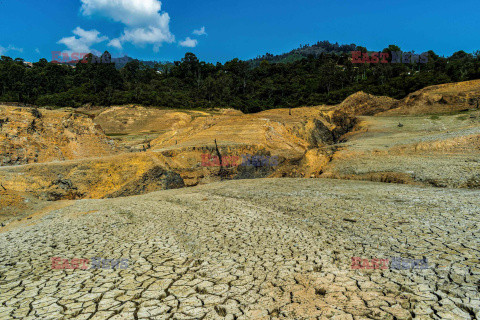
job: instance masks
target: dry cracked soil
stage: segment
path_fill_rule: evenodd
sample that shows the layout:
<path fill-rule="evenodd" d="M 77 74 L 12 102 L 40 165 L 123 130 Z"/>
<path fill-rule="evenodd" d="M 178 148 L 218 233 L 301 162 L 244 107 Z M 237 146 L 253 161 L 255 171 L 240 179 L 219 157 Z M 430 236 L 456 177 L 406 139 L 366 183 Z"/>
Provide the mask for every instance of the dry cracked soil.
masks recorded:
<path fill-rule="evenodd" d="M 55 206 L 0 229 L 0 319 L 329 319 L 480 319 L 480 241 L 478 235 L 480 224 L 480 190 L 442 188 L 327 179 L 285 179 L 227 181 L 178 190 L 167 190 L 125 198 L 57 202 Z M 388 269 L 352 269 L 352 256 L 367 259 L 389 259 Z M 52 257 L 89 259 L 85 269 L 52 269 Z M 392 268 L 391 260 L 396 257 L 407 259 L 428 259 L 428 269 Z M 122 268 L 94 268 L 92 262 L 94 258 L 128 261 Z"/>

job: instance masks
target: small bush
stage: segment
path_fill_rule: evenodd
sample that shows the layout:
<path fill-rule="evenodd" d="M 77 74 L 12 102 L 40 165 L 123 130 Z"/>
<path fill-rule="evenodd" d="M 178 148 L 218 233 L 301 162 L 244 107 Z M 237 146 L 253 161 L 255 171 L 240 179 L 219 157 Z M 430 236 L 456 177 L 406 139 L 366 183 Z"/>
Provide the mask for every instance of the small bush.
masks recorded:
<path fill-rule="evenodd" d="M 315 292 L 317 295 L 324 296 L 326 294 L 326 290 L 322 288 L 317 288 L 316 290 L 315 288 Z"/>

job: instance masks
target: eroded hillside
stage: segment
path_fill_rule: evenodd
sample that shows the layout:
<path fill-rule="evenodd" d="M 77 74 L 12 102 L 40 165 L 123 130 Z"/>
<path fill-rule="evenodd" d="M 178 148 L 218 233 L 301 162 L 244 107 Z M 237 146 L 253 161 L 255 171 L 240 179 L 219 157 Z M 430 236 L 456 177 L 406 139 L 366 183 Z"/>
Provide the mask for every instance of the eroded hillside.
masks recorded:
<path fill-rule="evenodd" d="M 353 95 L 337 106 L 324 106 L 269 110 L 254 114 L 245 114 L 232 109 L 192 110 L 156 109 L 134 106 L 71 109 L 54 111 L 40 109 L 13 107 L 2 107 L 0 117 L 1 122 L 2 164 L 11 166 L 0 167 L 0 190 L 5 203 L 12 203 L 16 208 L 25 207 L 18 199 L 34 199 L 53 200 L 114 197 L 142 194 L 157 190 L 190 186 L 228 179 L 275 177 L 338 178 L 450 187 L 478 188 L 480 167 L 480 114 L 474 101 L 479 92 L 480 80 L 463 83 L 437 86 L 423 89 L 400 101 L 384 97 L 378 97 L 360 92 Z M 240 165 L 246 154 L 278 159 L 274 165 Z M 241 160 L 234 165 L 229 164 L 230 159 Z"/>
<path fill-rule="evenodd" d="M 398 103 L 398 100 L 391 98 L 383 96 L 376 96 L 369 94 L 360 91 L 348 97 L 338 106 L 338 110 L 348 113 L 349 115 L 362 116 L 360 115 L 369 116 L 374 115 L 378 113 L 386 111 L 397 107 Z"/>
<path fill-rule="evenodd" d="M 322 177 L 346 179 L 357 179 L 397 183 L 422 184 L 443 187 L 480 188 L 480 111 L 473 110 L 457 114 L 426 116 L 378 117 L 359 117 L 361 130 L 348 136 L 348 141 L 337 146 L 337 151 L 325 171 Z"/>
<path fill-rule="evenodd" d="M 100 126 L 95 124 L 88 116 L 70 112 L 54 111 L 42 109 L 5 106 L 0 106 L 0 165 L 17 165 L 31 163 L 58 161 L 110 155 L 115 154 L 117 150 L 114 142 L 106 137 Z"/>
<path fill-rule="evenodd" d="M 0 177 L 4 191 L 27 193 L 44 200 L 53 200 L 114 197 L 141 194 L 157 190 L 175 188 L 225 179 L 235 179 L 269 177 L 319 175 L 324 165 L 328 163 L 332 152 L 331 146 L 356 125 L 356 119 L 342 112 L 320 107 L 272 110 L 250 115 L 227 109 L 221 110 L 184 112 L 173 110 L 153 110 L 141 107 L 126 106 L 92 112 L 77 110 L 90 115 L 43 111 L 35 111 L 66 118 L 80 119 L 95 128 L 103 124 L 108 135 L 115 139 L 115 147 L 110 155 L 101 157 L 93 151 L 90 158 L 86 159 L 4 167 L 0 171 Z M 224 162 L 211 166 L 203 164 L 205 155 L 240 159 L 245 155 L 261 155 L 265 157 L 277 157 L 278 163 L 271 166 L 227 166 Z M 25 130 L 26 134 L 37 137 L 37 131 Z M 107 137 L 100 130 L 98 136 L 107 141 Z M 47 139 L 51 133 L 39 130 Z M 29 109 L 19 109 L 23 112 L 36 112 Z M 95 119 L 96 125 L 91 123 L 90 116 Z M 145 134 L 155 138 L 145 140 Z M 80 134 L 74 141 L 83 139 Z"/>
<path fill-rule="evenodd" d="M 480 101 L 480 80 L 473 80 L 464 82 L 444 84 L 427 87 L 410 94 L 403 99 L 396 102 L 392 109 L 380 114 L 385 116 L 406 115 L 431 114 L 456 112 L 469 109 L 478 109 Z"/>

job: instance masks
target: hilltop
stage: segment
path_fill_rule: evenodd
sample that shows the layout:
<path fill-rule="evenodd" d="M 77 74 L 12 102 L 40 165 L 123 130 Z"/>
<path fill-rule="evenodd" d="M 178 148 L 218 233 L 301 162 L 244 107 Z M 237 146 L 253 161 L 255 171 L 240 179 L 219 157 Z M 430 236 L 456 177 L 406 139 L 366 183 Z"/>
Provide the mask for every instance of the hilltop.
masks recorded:
<path fill-rule="evenodd" d="M 338 42 L 334 43 L 330 43 L 329 41 L 319 41 L 312 45 L 307 44 L 301 45 L 297 48 L 290 51 L 291 52 L 276 55 L 269 53 L 247 61 L 253 67 L 257 66 L 263 61 L 267 61 L 271 63 L 287 63 L 297 61 L 309 57 L 317 57 L 323 54 L 349 54 L 353 51 L 357 51 L 359 47 L 355 44 L 343 45 L 338 44 Z"/>

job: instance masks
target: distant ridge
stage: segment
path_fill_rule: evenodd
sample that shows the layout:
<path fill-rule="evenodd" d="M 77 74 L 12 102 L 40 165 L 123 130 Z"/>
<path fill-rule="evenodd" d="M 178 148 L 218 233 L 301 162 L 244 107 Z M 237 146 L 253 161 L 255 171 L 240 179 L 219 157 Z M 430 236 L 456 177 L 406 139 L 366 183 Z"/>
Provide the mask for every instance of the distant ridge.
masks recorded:
<path fill-rule="evenodd" d="M 319 41 L 312 45 L 300 45 L 299 48 L 293 50 L 287 53 L 276 55 L 268 53 L 264 55 L 248 61 L 253 67 L 258 66 L 261 62 L 265 60 L 272 63 L 286 63 L 295 61 L 300 60 L 306 58 L 310 55 L 316 57 L 324 53 L 333 54 L 347 54 L 353 51 L 359 50 L 357 45 L 353 44 L 345 45 L 339 45 L 338 42 L 334 43 L 330 43 L 329 41 Z"/>
<path fill-rule="evenodd" d="M 125 57 L 120 57 L 116 58 L 112 57 L 111 59 L 112 63 L 116 63 L 115 64 L 116 69 L 120 69 L 124 67 L 127 63 L 134 61 L 138 61 L 146 66 L 150 68 L 154 68 L 157 63 L 169 64 L 170 62 L 149 61 L 141 60 L 132 58 L 128 56 L 123 56 Z M 59 64 L 70 65 L 70 66 L 74 66 L 79 62 L 60 62 Z M 101 56 L 97 56 L 93 54 L 91 55 L 95 57 L 96 59 L 101 58 Z"/>

